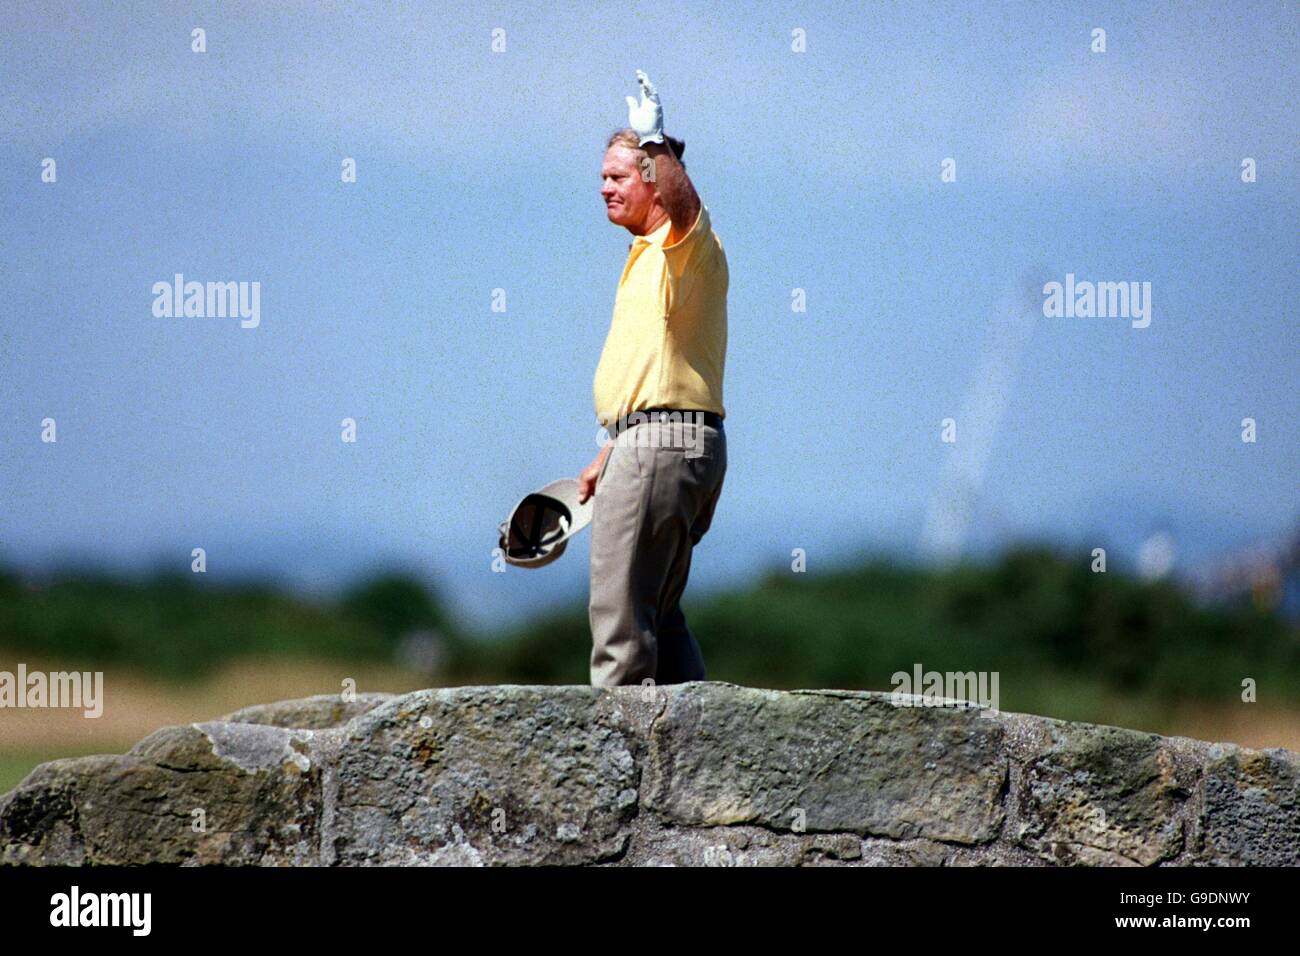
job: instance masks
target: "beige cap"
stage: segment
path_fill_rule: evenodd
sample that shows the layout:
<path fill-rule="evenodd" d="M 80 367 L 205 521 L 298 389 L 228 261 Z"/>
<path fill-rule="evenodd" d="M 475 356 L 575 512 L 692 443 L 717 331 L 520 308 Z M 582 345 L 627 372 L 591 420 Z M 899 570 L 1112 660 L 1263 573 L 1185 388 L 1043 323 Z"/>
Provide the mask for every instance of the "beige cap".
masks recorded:
<path fill-rule="evenodd" d="M 590 523 L 594 505 L 594 496 L 580 505 L 578 480 L 565 477 L 552 482 L 541 489 L 527 495 L 514 507 L 509 518 L 499 526 L 499 544 L 508 563 L 521 567 L 536 568 L 551 563 L 563 554 L 568 539 Z"/>

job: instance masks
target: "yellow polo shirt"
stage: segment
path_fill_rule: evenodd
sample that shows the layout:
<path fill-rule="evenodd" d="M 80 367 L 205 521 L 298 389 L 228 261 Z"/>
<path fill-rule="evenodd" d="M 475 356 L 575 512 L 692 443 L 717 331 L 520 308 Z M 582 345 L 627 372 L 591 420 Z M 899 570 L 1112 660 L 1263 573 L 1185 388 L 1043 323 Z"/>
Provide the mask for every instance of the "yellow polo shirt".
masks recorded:
<path fill-rule="evenodd" d="M 672 226 L 669 220 L 647 236 L 634 237 L 619 284 L 612 319 L 595 375 L 593 389 L 597 420 L 604 426 L 635 411 L 658 407 L 711 411 L 725 417 L 722 390 L 727 334 L 726 301 L 730 274 L 722 244 L 713 231 L 707 207 L 703 206 L 691 231 L 674 245 L 663 245 Z"/>

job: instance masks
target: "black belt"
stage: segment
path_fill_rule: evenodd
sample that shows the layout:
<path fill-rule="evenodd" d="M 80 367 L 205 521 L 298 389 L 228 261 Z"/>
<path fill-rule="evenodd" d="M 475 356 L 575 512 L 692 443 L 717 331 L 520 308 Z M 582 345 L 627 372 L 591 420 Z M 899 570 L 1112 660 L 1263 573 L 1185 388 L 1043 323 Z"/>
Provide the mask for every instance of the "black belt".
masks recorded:
<path fill-rule="evenodd" d="M 620 419 L 616 420 L 606 427 L 611 437 L 616 437 L 619 433 L 639 424 L 657 421 L 661 424 L 703 424 L 716 429 L 721 429 L 723 425 L 723 418 L 717 414 L 710 411 L 678 409 L 655 408 L 632 412 Z"/>

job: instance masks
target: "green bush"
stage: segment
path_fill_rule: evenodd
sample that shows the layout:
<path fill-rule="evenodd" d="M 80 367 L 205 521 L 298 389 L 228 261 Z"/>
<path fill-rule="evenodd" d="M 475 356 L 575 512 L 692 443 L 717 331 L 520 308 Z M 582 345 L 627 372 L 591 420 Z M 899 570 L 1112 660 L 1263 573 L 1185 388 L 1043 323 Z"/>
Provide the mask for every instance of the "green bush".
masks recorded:
<path fill-rule="evenodd" d="M 11 574 L 0 577 L 6 598 L 0 602 L 0 647 L 93 664 L 126 663 L 178 679 L 197 677 L 224 661 L 238 656 L 299 657 L 382 660 L 391 656 L 395 636 L 391 628 L 406 622 L 440 622 L 443 618 L 432 600 L 416 583 L 388 579 L 348 595 L 340 607 L 314 604 L 260 585 L 210 586 L 184 574 L 158 574 L 140 583 L 81 573 L 58 576 L 41 588 L 22 588 Z M 385 609 L 385 595 L 394 598 L 393 608 Z M 422 600 L 410 600 L 417 591 Z"/>

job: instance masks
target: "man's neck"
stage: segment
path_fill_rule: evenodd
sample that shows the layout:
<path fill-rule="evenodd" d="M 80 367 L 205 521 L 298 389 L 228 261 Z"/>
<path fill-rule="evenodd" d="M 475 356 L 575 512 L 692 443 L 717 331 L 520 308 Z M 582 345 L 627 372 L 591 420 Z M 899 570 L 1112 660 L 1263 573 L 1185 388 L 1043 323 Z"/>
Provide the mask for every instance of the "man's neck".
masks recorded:
<path fill-rule="evenodd" d="M 668 219 L 667 211 L 659 207 L 651 216 L 646 224 L 643 225 L 641 232 L 638 232 L 630 227 L 628 227 L 630 232 L 634 235 L 641 236 L 649 235 L 661 227 Z"/>

